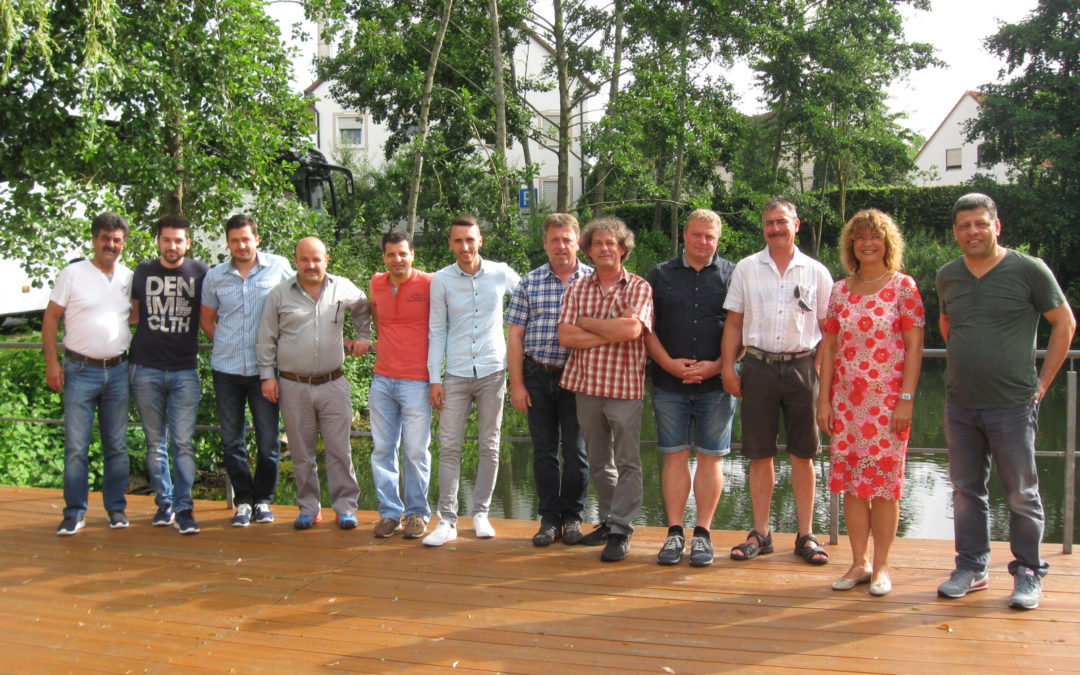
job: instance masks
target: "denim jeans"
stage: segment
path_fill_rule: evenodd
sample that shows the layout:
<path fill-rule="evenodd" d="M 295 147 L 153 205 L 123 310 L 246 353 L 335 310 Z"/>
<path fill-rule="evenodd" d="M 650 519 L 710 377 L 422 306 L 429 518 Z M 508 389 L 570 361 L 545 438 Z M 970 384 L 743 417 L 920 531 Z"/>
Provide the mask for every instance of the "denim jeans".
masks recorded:
<path fill-rule="evenodd" d="M 221 430 L 223 461 L 234 491 L 236 504 L 271 503 L 278 480 L 278 466 L 280 450 L 278 405 L 264 398 L 261 392 L 261 382 L 258 375 L 250 376 L 236 375 L 213 370 L 217 414 Z M 257 451 L 254 478 L 249 463 L 245 439 L 245 402 L 251 412 Z"/>
<path fill-rule="evenodd" d="M 1006 409 L 968 409 L 946 399 L 944 419 L 948 449 L 950 478 L 952 482 L 956 557 L 956 568 L 980 571 L 986 569 L 990 560 L 990 530 L 988 485 L 991 458 L 995 461 L 1008 500 L 1011 551 L 1015 559 L 1008 567 L 1013 574 L 1018 564 L 1033 569 L 1038 574 L 1045 574 L 1049 564 L 1042 561 L 1039 552 L 1044 523 L 1034 452 L 1038 421 L 1038 404 Z"/>
<path fill-rule="evenodd" d="M 403 516 L 420 515 L 426 522 L 431 514 L 427 496 L 430 478 L 431 407 L 429 397 L 429 385 L 426 381 L 392 378 L 376 374 L 373 378 L 369 394 L 369 408 L 373 447 L 370 460 L 374 485 L 379 504 L 379 515 L 383 518 L 399 519 Z M 405 471 L 399 472 L 397 449 L 400 443 Z M 398 491 L 404 473 L 404 504 Z"/>
<path fill-rule="evenodd" d="M 193 509 L 192 489 L 196 468 L 193 441 L 201 393 L 197 370 L 193 369 L 167 371 L 133 364 L 130 368 L 130 392 L 140 416 L 147 446 L 147 465 L 151 487 L 155 493 L 155 502 L 159 507 L 168 506 L 179 512 Z M 175 474 L 170 474 L 170 457 L 174 466 Z"/>
<path fill-rule="evenodd" d="M 674 393 L 654 386 L 652 392 L 652 401 L 658 436 L 658 451 L 663 455 L 692 448 L 696 453 L 719 457 L 730 454 L 732 423 L 737 399 L 722 390 L 687 394 Z"/>
<path fill-rule="evenodd" d="M 81 518 L 88 508 L 89 452 L 95 411 L 99 421 L 104 463 L 103 501 L 107 511 L 123 511 L 126 507 L 125 492 L 129 474 L 129 461 L 126 445 L 126 427 L 128 419 L 129 393 L 127 365 L 120 364 L 107 368 L 64 360 L 65 459 L 64 476 L 65 517 Z"/>
<path fill-rule="evenodd" d="M 528 413 L 529 430 L 533 448 L 533 468 L 540 517 L 560 521 L 581 520 L 588 489 L 588 459 L 577 419 L 575 394 L 559 386 L 561 372 L 551 372 L 526 360 L 524 367 L 524 383 L 531 401 Z M 563 462 L 560 470 L 560 448 Z"/>
<path fill-rule="evenodd" d="M 439 416 L 439 493 L 438 508 L 440 519 L 456 525 L 458 512 L 458 493 L 460 482 L 461 453 L 467 421 L 475 400 L 479 431 L 478 451 L 479 459 L 473 494 L 473 516 L 488 513 L 495 484 L 499 461 L 501 424 L 506 386 L 505 369 L 481 378 L 466 378 L 445 374 L 443 382 L 445 401 Z"/>

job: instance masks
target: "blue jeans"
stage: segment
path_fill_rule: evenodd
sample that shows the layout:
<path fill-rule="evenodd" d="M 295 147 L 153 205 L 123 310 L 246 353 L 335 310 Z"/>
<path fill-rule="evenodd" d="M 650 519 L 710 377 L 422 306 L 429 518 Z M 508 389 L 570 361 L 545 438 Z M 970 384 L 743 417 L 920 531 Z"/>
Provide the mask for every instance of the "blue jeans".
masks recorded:
<path fill-rule="evenodd" d="M 657 387 L 652 388 L 652 402 L 657 429 L 659 453 L 666 454 L 692 449 L 699 454 L 721 457 L 730 454 L 732 422 L 737 400 L 723 390 L 686 394 L 669 392 Z"/>
<path fill-rule="evenodd" d="M 99 422 L 104 464 L 103 501 L 107 511 L 124 511 L 126 507 L 125 492 L 129 474 L 129 461 L 126 445 L 126 427 L 128 419 L 129 397 L 127 366 L 123 363 L 107 368 L 64 360 L 65 459 L 64 478 L 65 518 L 82 518 L 88 508 L 89 452 L 95 411 Z"/>
<path fill-rule="evenodd" d="M 399 520 L 402 516 L 417 515 L 427 521 L 431 514 L 428 498 L 431 457 L 429 451 L 432 413 L 429 397 L 429 384 L 425 381 L 392 378 L 376 374 L 373 378 L 369 394 L 369 408 L 373 447 L 370 460 L 374 485 L 379 504 L 379 517 Z M 397 450 L 400 443 L 404 461 L 404 504 L 399 493 L 400 477 Z"/>
<path fill-rule="evenodd" d="M 527 360 L 524 365 L 524 382 L 531 401 L 528 413 L 529 430 L 533 448 L 533 462 L 534 478 L 538 499 L 538 512 L 541 517 L 563 522 L 581 519 L 588 489 L 588 459 L 577 419 L 575 394 L 559 386 L 561 372 L 550 372 Z M 562 464 L 560 472 L 560 448 L 562 457 Z"/>
<path fill-rule="evenodd" d="M 1034 570 L 1041 575 L 1046 573 L 1049 565 L 1041 560 L 1039 550 L 1044 524 L 1035 458 L 1035 441 L 1038 425 L 1038 406 L 1034 404 L 1008 409 L 968 409 L 946 399 L 944 418 L 948 449 L 950 478 L 952 482 L 956 557 L 956 568 L 980 571 L 986 569 L 990 560 L 990 534 L 988 484 L 991 458 L 995 461 L 1007 498 L 1010 515 L 1010 545 L 1015 560 L 1008 567 L 1013 574 L 1019 564 Z"/>
<path fill-rule="evenodd" d="M 217 414 L 221 431 L 223 461 L 233 487 L 236 504 L 271 503 L 277 485 L 280 448 L 279 433 L 279 407 L 262 396 L 260 379 L 258 375 L 250 376 L 236 375 L 214 370 L 212 374 L 215 392 Z M 250 411 L 254 429 L 257 452 L 254 480 L 249 463 L 245 440 L 245 402 Z"/>
<path fill-rule="evenodd" d="M 147 465 L 151 487 L 155 493 L 155 503 L 160 507 L 169 506 L 179 512 L 193 509 L 192 490 L 196 467 L 193 439 L 196 425 L 201 391 L 197 371 L 193 369 L 168 371 L 132 364 L 130 371 L 130 392 L 140 416 L 147 444 Z M 175 468 L 175 485 L 170 472 L 170 456 Z"/>

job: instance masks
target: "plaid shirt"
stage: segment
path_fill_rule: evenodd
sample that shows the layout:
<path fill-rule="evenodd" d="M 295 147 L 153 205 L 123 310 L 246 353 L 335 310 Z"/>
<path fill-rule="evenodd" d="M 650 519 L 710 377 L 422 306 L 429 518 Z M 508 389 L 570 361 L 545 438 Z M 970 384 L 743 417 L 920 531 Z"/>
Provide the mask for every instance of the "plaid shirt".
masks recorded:
<path fill-rule="evenodd" d="M 562 298 L 565 290 L 561 280 L 552 271 L 549 262 L 526 274 L 517 288 L 507 308 L 505 318 L 508 323 L 526 327 L 523 342 L 525 354 L 542 364 L 562 368 L 570 355 L 570 349 L 559 345 L 558 336 L 558 320 Z M 576 270 L 570 277 L 571 282 L 593 273 L 593 268 L 578 262 Z"/>
<path fill-rule="evenodd" d="M 573 349 L 562 378 L 561 385 L 568 390 L 595 396 L 624 399 L 643 399 L 646 356 L 643 333 L 638 339 L 627 342 L 611 343 L 588 349 Z M 619 281 L 605 296 L 597 275 L 586 276 L 572 283 L 564 296 L 559 322 L 575 325 L 579 316 L 606 319 L 631 317 L 642 321 L 644 331 L 651 331 L 653 322 L 652 289 L 646 280 L 623 269 Z"/>

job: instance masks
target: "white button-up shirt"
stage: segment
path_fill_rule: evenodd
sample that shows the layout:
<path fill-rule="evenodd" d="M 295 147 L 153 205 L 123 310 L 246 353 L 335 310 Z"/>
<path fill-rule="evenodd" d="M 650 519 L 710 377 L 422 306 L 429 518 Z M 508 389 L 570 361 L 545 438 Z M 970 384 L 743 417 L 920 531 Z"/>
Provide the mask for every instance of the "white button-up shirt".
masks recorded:
<path fill-rule="evenodd" d="M 794 256 L 782 277 L 767 249 L 745 258 L 736 265 L 723 308 L 743 314 L 743 345 L 774 353 L 796 353 L 814 349 L 821 339 L 820 322 L 825 320 L 833 281 L 825 266 L 796 249 Z"/>

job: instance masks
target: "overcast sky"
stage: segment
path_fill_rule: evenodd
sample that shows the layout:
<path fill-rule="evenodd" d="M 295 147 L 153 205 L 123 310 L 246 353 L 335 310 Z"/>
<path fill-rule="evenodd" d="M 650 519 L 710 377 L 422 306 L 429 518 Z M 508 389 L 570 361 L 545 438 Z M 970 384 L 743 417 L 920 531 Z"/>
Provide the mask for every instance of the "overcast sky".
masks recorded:
<path fill-rule="evenodd" d="M 932 0 L 932 9 L 928 12 L 905 10 L 907 40 L 927 42 L 935 47 L 937 57 L 945 63 L 944 67 L 928 69 L 914 74 L 890 88 L 891 108 L 908 115 L 906 125 L 921 136 L 929 137 L 965 91 L 977 89 L 982 84 L 997 81 L 1002 62 L 984 50 L 983 40 L 997 31 L 1000 22 L 1013 23 L 1021 20 L 1035 8 L 1037 0 Z M 296 3 L 280 2 L 268 4 L 268 12 L 278 20 L 287 38 L 291 33 L 291 24 L 304 18 Z M 309 42 L 301 45 L 302 55 L 295 66 L 294 77 L 298 89 L 303 89 L 315 80 L 311 65 L 314 46 Z M 732 73 L 742 96 L 741 108 L 748 113 L 761 112 L 762 106 L 756 94 L 748 85 L 749 77 L 745 71 Z"/>

